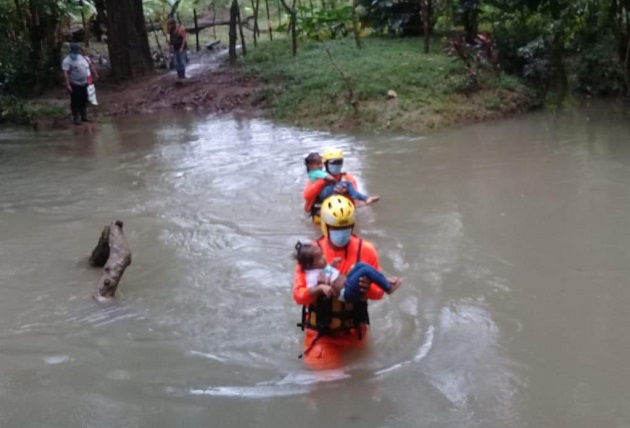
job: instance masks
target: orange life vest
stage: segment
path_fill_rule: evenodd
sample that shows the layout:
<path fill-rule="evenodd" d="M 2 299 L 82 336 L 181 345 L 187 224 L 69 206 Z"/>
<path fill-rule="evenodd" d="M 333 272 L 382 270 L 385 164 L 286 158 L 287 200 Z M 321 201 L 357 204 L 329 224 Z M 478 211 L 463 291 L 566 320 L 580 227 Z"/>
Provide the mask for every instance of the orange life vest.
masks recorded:
<path fill-rule="evenodd" d="M 367 300 L 359 302 L 341 302 L 335 298 L 329 299 L 322 296 L 310 305 L 302 307 L 302 320 L 297 325 L 303 329 L 308 328 L 318 331 L 318 338 L 324 335 L 333 334 L 342 331 L 349 332 L 353 329 L 357 331 L 360 339 L 362 334 L 361 324 L 369 324 L 369 318 Z M 359 238 L 355 261 L 350 265 L 346 257 L 343 263 L 346 265 L 340 267 L 339 271 L 346 275 L 361 258 L 361 252 L 363 244 L 363 240 Z M 323 250 L 322 243 L 325 238 L 323 237 L 317 241 L 318 246 Z M 345 251 L 348 252 L 347 246 Z"/>

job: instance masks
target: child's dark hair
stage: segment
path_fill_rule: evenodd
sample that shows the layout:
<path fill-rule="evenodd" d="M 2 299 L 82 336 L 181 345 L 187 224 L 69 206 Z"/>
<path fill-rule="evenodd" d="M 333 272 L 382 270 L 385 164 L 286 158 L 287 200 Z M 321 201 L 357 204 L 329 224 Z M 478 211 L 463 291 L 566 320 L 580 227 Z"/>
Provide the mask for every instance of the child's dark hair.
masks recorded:
<path fill-rule="evenodd" d="M 313 163 L 319 159 L 321 157 L 319 153 L 315 152 L 311 152 L 313 153 L 310 153 L 305 157 L 304 162 L 308 173 L 309 169 L 309 165 Z"/>
<path fill-rule="evenodd" d="M 303 243 L 298 241 L 295 246 L 294 258 L 298 263 L 303 270 L 308 270 L 313 266 L 314 260 L 314 245 L 310 243 Z"/>

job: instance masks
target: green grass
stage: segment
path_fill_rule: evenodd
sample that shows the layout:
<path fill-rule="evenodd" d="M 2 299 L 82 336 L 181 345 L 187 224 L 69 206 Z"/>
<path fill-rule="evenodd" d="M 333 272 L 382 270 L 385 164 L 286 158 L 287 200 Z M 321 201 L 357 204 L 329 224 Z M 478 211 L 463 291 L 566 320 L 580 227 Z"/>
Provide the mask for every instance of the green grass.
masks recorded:
<path fill-rule="evenodd" d="M 57 120 L 67 116 L 66 111 L 56 106 L 27 101 L 13 96 L 0 96 L 0 123 L 8 123 L 20 125 L 34 125 L 37 120 L 44 118 L 53 120 Z"/>
<path fill-rule="evenodd" d="M 348 91 L 343 79 L 330 60 L 322 43 L 311 41 L 301 41 L 297 57 L 292 58 L 289 40 L 260 43 L 257 49 L 250 49 L 246 57 L 241 59 L 241 68 L 247 75 L 256 77 L 264 83 L 258 99 L 264 100 L 277 118 L 302 125 L 335 128 L 357 125 L 363 128 L 386 128 L 402 130 L 418 130 L 446 126 L 470 120 L 478 120 L 515 110 L 513 101 L 515 96 L 524 96 L 522 86 L 517 79 L 504 76 L 500 79 L 489 72 L 480 80 L 482 84 L 476 92 L 467 96 L 459 92 L 466 77 L 464 66 L 445 54 L 439 41 L 433 41 L 430 54 L 422 53 L 422 39 L 395 39 L 368 37 L 362 39 L 363 48 L 359 51 L 351 38 L 327 42 L 336 63 L 350 77 L 359 106 L 359 115 L 355 114 L 347 102 Z M 398 98 L 387 100 L 388 90 L 396 91 Z"/>

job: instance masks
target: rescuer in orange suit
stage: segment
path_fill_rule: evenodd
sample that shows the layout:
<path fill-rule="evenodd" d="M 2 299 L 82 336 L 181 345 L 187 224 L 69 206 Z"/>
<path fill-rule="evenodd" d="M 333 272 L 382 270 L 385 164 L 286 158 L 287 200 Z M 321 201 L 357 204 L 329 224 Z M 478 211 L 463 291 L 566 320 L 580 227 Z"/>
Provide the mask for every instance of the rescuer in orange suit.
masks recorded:
<path fill-rule="evenodd" d="M 344 156 L 342 150 L 335 148 L 328 148 L 323 153 L 322 158 L 326 172 L 333 176 L 338 181 L 348 181 L 358 190 L 356 178 L 348 172 L 342 172 Z M 305 201 L 304 209 L 311 214 L 315 223 L 319 224 L 319 212 L 322 201 L 319 196 L 323 188 L 328 184 L 323 180 L 318 180 L 312 183 L 308 179 L 304 189 L 303 197 Z M 335 190 L 339 194 L 348 194 L 345 186 L 340 184 Z"/>
<path fill-rule="evenodd" d="M 359 348 L 365 343 L 369 321 L 367 306 L 367 299 L 380 300 L 385 292 L 375 284 L 371 284 L 367 278 L 361 278 L 360 287 L 366 297 L 360 303 L 341 302 L 335 298 L 329 299 L 324 296 L 325 283 L 307 289 L 305 272 L 296 264 L 293 288 L 293 297 L 296 303 L 303 306 L 301 327 L 305 332 L 304 350 L 303 355 L 306 363 L 315 369 L 327 369 L 338 368 L 343 365 L 342 356 L 344 348 Z M 336 268 L 346 275 L 355 263 L 361 261 L 380 271 L 378 255 L 371 243 L 358 237 L 352 233 L 355 225 L 355 207 L 351 200 L 341 195 L 333 195 L 322 202 L 321 213 L 321 228 L 323 235 L 316 243 L 320 246 L 327 262 L 331 263 L 336 258 L 342 259 Z"/>

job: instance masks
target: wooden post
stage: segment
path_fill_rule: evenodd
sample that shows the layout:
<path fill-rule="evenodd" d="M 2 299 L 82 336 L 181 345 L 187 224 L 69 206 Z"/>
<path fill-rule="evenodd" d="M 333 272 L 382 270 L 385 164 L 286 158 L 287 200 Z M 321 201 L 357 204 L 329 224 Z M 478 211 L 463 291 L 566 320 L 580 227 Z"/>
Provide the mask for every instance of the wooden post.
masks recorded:
<path fill-rule="evenodd" d="M 196 44 L 196 49 L 198 53 L 200 51 L 199 36 L 198 22 L 197 19 L 196 9 L 193 9 L 193 14 L 195 30 Z"/>
<path fill-rule="evenodd" d="M 237 0 L 232 0 L 232 3 L 230 9 L 229 37 L 229 60 L 232 65 L 236 62 L 236 39 L 237 13 L 238 5 Z"/>
<path fill-rule="evenodd" d="M 97 245 L 90 258 L 90 264 L 93 266 L 103 266 L 103 273 L 97 284 L 93 297 L 100 302 L 106 302 L 114 299 L 117 288 L 125 270 L 131 263 L 131 253 L 122 230 L 123 222 L 118 219 L 103 229 Z"/>
<path fill-rule="evenodd" d="M 237 19 L 240 37 L 241 41 L 243 57 L 247 55 L 246 42 L 244 38 L 243 28 L 240 11 L 240 4 L 239 6 L 237 1 Z"/>

